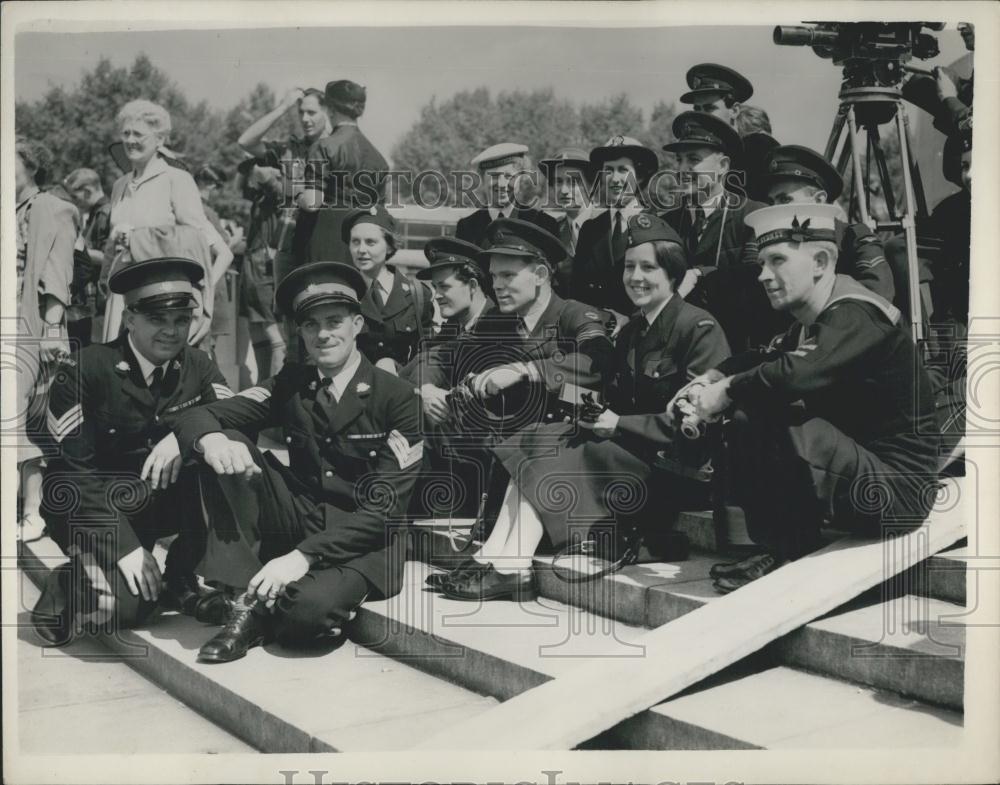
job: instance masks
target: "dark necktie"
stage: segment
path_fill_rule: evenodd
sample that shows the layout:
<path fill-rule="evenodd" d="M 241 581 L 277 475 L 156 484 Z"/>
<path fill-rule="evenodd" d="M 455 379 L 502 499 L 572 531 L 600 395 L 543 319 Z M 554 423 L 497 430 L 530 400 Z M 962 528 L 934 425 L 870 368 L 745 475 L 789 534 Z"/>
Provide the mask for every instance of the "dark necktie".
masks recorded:
<path fill-rule="evenodd" d="M 154 408 L 158 405 L 162 391 L 162 384 L 164 372 L 162 367 L 157 367 L 153 370 L 148 387 L 153 398 Z"/>
<path fill-rule="evenodd" d="M 322 403 L 328 407 L 335 406 L 337 402 L 334 396 L 332 385 L 333 379 L 330 377 L 321 377 L 319 382 L 320 388 L 318 394 Z"/>
<path fill-rule="evenodd" d="M 372 285 L 372 300 L 380 311 L 384 306 L 384 300 L 381 293 L 381 284 L 376 280 Z"/>
<path fill-rule="evenodd" d="M 619 210 L 615 212 L 614 224 L 611 237 L 611 244 L 612 262 L 617 263 L 624 258 L 625 249 L 625 242 L 622 224 L 622 214 Z"/>
<path fill-rule="evenodd" d="M 689 257 L 693 260 L 702 233 L 706 222 L 705 214 L 703 208 L 699 205 L 693 205 L 691 209 L 693 210 L 693 214 L 691 222 L 691 227 L 687 236 Z"/>
<path fill-rule="evenodd" d="M 635 317 L 639 324 L 635 330 L 629 345 L 629 349 L 627 357 L 627 361 L 632 374 L 632 387 L 631 391 L 633 403 L 636 402 L 640 372 L 637 366 L 639 359 L 638 352 L 638 348 L 650 325 L 644 314 L 640 314 Z"/>

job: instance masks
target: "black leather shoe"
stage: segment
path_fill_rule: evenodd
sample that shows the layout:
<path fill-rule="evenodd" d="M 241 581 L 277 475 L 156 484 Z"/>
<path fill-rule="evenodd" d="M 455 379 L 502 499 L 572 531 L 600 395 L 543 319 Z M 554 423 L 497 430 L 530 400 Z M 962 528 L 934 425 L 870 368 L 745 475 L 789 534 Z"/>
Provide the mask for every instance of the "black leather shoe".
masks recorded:
<path fill-rule="evenodd" d="M 466 601 L 480 600 L 508 599 L 518 601 L 530 601 L 536 598 L 532 572 L 526 575 L 521 573 L 505 574 L 498 573 L 490 563 L 481 569 L 460 574 L 454 581 L 449 581 L 442 586 L 442 592 L 446 598 Z"/>
<path fill-rule="evenodd" d="M 71 643 L 73 639 L 73 618 L 70 603 L 72 574 L 70 565 L 64 564 L 54 569 L 47 577 L 40 598 L 32 610 L 30 618 L 33 627 L 46 646 L 59 647 Z"/>
<path fill-rule="evenodd" d="M 713 585 L 717 592 L 725 594 L 740 588 L 757 579 L 778 569 L 785 561 L 770 553 L 765 552 L 751 556 L 734 565 L 724 565 L 731 568 L 727 573 L 717 577 Z"/>
<path fill-rule="evenodd" d="M 196 577 L 193 573 L 184 573 L 176 572 L 167 572 L 164 576 L 164 589 L 160 597 L 160 603 L 165 609 L 178 611 L 186 615 L 193 615 L 196 606 L 206 591 L 200 586 Z"/>
<path fill-rule="evenodd" d="M 199 650 L 198 660 L 202 662 L 215 663 L 229 662 L 244 657 L 249 649 L 264 643 L 267 633 L 267 618 L 263 612 L 263 604 L 255 600 L 247 602 L 241 597 L 234 602 L 228 619 L 222 629 Z"/>
<path fill-rule="evenodd" d="M 215 625 L 225 624 L 233 607 L 234 601 L 227 591 L 218 589 L 213 589 L 203 593 L 194 606 L 193 615 L 200 623 Z"/>
<path fill-rule="evenodd" d="M 445 583 L 456 579 L 467 572 L 482 569 L 484 565 L 470 557 L 451 570 L 446 572 L 436 572 L 429 575 L 425 578 L 425 583 L 429 586 L 435 589 L 441 589 Z"/>

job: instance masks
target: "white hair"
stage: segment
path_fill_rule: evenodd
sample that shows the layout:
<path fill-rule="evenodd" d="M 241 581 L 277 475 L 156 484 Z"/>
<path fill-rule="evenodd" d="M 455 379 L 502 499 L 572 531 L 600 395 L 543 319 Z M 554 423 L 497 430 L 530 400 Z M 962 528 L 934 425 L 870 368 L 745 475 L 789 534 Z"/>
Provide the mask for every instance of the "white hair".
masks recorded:
<path fill-rule="evenodd" d="M 160 105 L 147 100 L 138 99 L 129 102 L 119 110 L 116 119 L 117 125 L 120 131 L 127 124 L 133 122 L 140 122 L 146 125 L 152 131 L 165 139 L 171 133 L 172 125 L 170 116 L 166 109 Z"/>

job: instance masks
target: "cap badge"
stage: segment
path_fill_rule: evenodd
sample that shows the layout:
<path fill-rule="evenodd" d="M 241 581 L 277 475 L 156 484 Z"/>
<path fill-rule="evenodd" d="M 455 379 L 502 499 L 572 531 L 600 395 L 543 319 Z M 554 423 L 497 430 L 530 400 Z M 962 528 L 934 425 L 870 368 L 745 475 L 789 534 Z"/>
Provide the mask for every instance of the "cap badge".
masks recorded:
<path fill-rule="evenodd" d="M 401 287 L 404 292 L 408 292 L 410 291 L 410 287 L 408 284 L 404 283 Z"/>
<path fill-rule="evenodd" d="M 702 83 L 701 77 L 695 77 L 691 79 L 692 89 L 696 89 L 700 87 Z"/>
<path fill-rule="evenodd" d="M 505 233 L 501 230 L 496 230 L 494 233 L 494 240 L 498 242 L 502 242 L 505 238 Z"/>
<path fill-rule="evenodd" d="M 369 210 L 369 214 L 375 217 L 378 213 L 377 207 L 373 205 Z"/>
<path fill-rule="evenodd" d="M 621 135 L 616 135 L 611 141 L 611 146 L 623 146 L 625 143 L 624 137 Z"/>
<path fill-rule="evenodd" d="M 779 162 L 775 160 L 771 162 L 769 167 L 770 171 L 777 171 L 779 167 Z"/>
<path fill-rule="evenodd" d="M 640 215 L 636 217 L 635 223 L 640 227 L 644 229 L 649 229 L 651 226 L 651 222 L 648 216 L 640 214 Z"/>
<path fill-rule="evenodd" d="M 457 261 L 455 256 L 449 256 L 447 260 L 453 262 Z"/>
<path fill-rule="evenodd" d="M 788 238 L 794 242 L 800 243 L 806 241 L 807 237 L 807 231 L 809 227 L 811 219 L 807 218 L 800 224 L 796 215 L 794 216 L 791 225 L 791 232 Z"/>
<path fill-rule="evenodd" d="M 171 366 L 173 370 L 180 370 L 181 368 L 181 364 L 179 360 L 175 359 L 172 364 L 172 366 Z"/>

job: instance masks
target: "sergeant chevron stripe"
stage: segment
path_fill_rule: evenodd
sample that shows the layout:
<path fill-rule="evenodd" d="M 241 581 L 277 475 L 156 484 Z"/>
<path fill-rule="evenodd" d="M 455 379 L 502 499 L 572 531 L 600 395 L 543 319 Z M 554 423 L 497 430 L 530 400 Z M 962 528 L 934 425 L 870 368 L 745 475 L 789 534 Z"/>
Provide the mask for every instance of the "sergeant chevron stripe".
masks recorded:
<path fill-rule="evenodd" d="M 227 385 L 216 383 L 212 383 L 211 386 L 217 400 L 221 400 L 229 398 L 235 395 L 233 391 Z"/>
<path fill-rule="evenodd" d="M 57 418 L 49 409 L 47 413 L 46 417 L 48 429 L 57 442 L 61 442 L 64 437 L 78 427 L 84 421 L 82 405 L 78 403 L 65 412 L 62 416 Z"/>
<path fill-rule="evenodd" d="M 236 395 L 239 397 L 245 397 L 258 402 L 262 403 L 271 397 L 271 393 L 268 389 L 259 386 L 255 386 L 242 391 Z"/>

